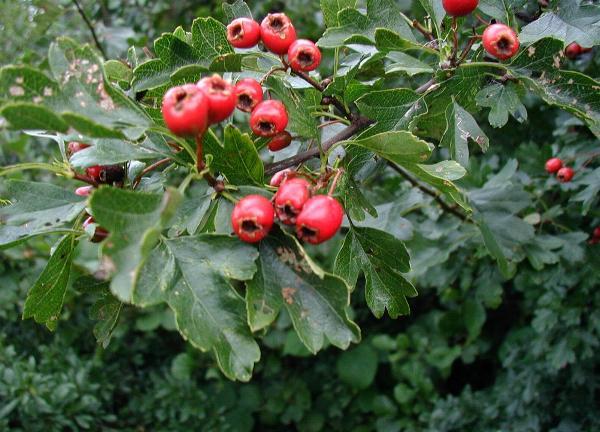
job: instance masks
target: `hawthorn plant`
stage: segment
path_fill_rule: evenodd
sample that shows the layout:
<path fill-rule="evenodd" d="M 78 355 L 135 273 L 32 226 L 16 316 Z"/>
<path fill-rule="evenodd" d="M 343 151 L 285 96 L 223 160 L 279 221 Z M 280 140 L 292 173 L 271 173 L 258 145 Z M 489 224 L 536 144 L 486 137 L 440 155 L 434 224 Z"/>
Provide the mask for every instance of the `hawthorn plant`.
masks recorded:
<path fill-rule="evenodd" d="M 374 316 L 396 318 L 409 313 L 409 299 L 417 295 L 407 247 L 380 222 L 377 208 L 369 200 L 370 179 L 390 171 L 433 200 L 437 207 L 468 228 L 468 237 L 481 246 L 479 254 L 493 256 L 505 278 L 514 277 L 515 263 L 524 258 L 512 249 L 506 225 L 521 230 L 520 204 L 511 205 L 506 189 L 520 195 L 509 181 L 516 168 L 509 165 L 483 188 L 472 192 L 458 181 L 467 175 L 472 151 L 487 151 L 490 141 L 478 121 L 487 108 L 490 127 L 501 128 L 510 119 L 527 122 L 526 98 L 534 96 L 571 114 L 596 137 L 600 132 L 600 86 L 593 78 L 569 69 L 571 62 L 591 54 L 600 37 L 592 31 L 571 31 L 592 6 L 578 0 L 538 1 L 536 13 L 527 16 L 515 3 L 468 0 L 420 0 L 421 21 L 403 14 L 394 0 L 368 0 L 364 10 L 352 0 L 320 2 L 327 29 L 317 42 L 307 40 L 283 11 L 256 19 L 243 1 L 223 5 L 226 23 L 204 16 L 159 37 L 143 59 L 133 46 L 124 60 L 103 59 L 94 48 L 63 37 L 50 45 L 47 69 L 15 65 L 0 69 L 0 101 L 3 126 L 57 142 L 62 160 L 24 163 L 1 168 L 0 174 L 7 177 L 26 170 L 46 170 L 70 181 L 72 186 L 19 179 L 5 180 L 7 206 L 0 208 L 0 246 L 8 249 L 39 235 L 58 238 L 46 266 L 25 300 L 23 315 L 55 330 L 73 273 L 104 294 L 95 309 L 97 340 L 106 345 L 124 308 L 165 305 L 173 312 L 179 333 L 196 348 L 210 353 L 227 378 L 248 381 L 261 354 L 257 340 L 285 309 L 301 342 L 314 354 L 329 344 L 344 349 L 360 340 L 360 329 L 351 317 L 350 296 L 364 278 L 364 297 Z M 74 255 L 84 242 L 99 242 L 100 266 L 87 276 L 73 266 Z M 344 240 L 323 251 L 336 255 L 332 272 L 325 271 L 311 256 L 317 246 L 338 236 Z M 566 183 L 580 174 L 557 157 L 540 167 Z M 581 199 L 588 209 L 595 201 L 594 193 Z"/>

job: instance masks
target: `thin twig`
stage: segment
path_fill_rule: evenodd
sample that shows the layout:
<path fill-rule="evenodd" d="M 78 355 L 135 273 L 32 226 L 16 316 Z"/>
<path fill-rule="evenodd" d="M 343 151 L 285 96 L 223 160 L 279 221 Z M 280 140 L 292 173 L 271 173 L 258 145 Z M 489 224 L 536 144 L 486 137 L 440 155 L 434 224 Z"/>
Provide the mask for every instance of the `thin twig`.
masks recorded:
<path fill-rule="evenodd" d="M 325 89 L 327 87 L 313 79 L 308 73 L 301 71 L 293 71 L 293 74 L 301 78 L 312 86 L 322 93 Z M 325 98 L 323 98 L 323 103 L 331 104 L 335 106 L 345 117 L 351 120 L 351 114 L 341 102 L 334 96 L 328 96 Z"/>
<path fill-rule="evenodd" d="M 196 146 L 196 164 L 197 170 L 199 173 L 204 169 L 205 165 L 203 158 L 203 138 L 204 134 L 202 133 L 198 133 L 195 138 Z"/>
<path fill-rule="evenodd" d="M 132 188 L 134 189 L 138 186 L 141 181 L 142 177 L 146 174 L 150 172 L 171 161 L 173 160 L 170 158 L 164 158 L 145 168 L 136 176 L 132 184 Z"/>
<path fill-rule="evenodd" d="M 86 183 L 91 185 L 95 187 L 99 187 L 99 183 L 90 177 L 86 175 L 73 172 L 72 174 L 72 178 Z"/>
<path fill-rule="evenodd" d="M 388 162 L 388 165 L 395 171 L 408 181 L 412 186 L 417 188 L 426 194 L 434 198 L 434 199 L 440 206 L 443 210 L 455 216 L 463 221 L 469 223 L 473 222 L 463 213 L 453 206 L 448 205 L 441 197 L 439 193 L 422 184 L 403 169 L 397 165 L 391 162 Z"/>
<path fill-rule="evenodd" d="M 429 40 L 432 41 L 435 39 L 432 33 L 427 29 L 417 20 L 413 20 L 412 23 L 413 28 L 414 28 L 422 34 Z"/>
<path fill-rule="evenodd" d="M 432 78 L 424 84 L 416 89 L 415 92 L 415 93 L 420 94 L 424 93 L 427 91 L 436 84 L 436 82 L 434 78 Z"/>
<path fill-rule="evenodd" d="M 474 28 L 473 29 L 473 36 L 470 37 L 468 42 L 464 49 L 463 50 L 461 55 L 458 60 L 456 64 L 457 66 L 459 65 L 465 60 L 469 53 L 473 45 L 478 38 Z"/>
<path fill-rule="evenodd" d="M 452 19 L 452 26 L 453 44 L 450 62 L 453 65 L 455 65 L 457 55 L 458 51 L 458 24 L 457 17 L 453 16 Z"/>
<path fill-rule="evenodd" d="M 332 183 L 328 191 L 328 195 L 331 196 L 332 196 L 335 191 L 340 177 L 344 171 L 344 169 L 343 168 L 339 168 L 336 173 L 332 181 Z"/>
<path fill-rule="evenodd" d="M 98 38 L 95 30 L 93 25 L 87 16 L 77 0 L 72 0 L 72 2 L 75 6 L 77 8 L 78 12 L 84 21 L 91 33 L 94 40 L 96 46 L 101 53 L 104 58 L 108 58 Z"/>

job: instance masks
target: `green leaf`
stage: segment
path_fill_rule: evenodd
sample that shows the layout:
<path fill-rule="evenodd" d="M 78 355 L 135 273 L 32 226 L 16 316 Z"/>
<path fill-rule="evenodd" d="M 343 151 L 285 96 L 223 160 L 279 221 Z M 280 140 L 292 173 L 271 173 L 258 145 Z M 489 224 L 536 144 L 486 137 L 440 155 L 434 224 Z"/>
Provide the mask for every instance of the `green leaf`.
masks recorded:
<path fill-rule="evenodd" d="M 471 140 L 481 147 L 484 152 L 488 149 L 489 144 L 489 140 L 487 136 L 481 129 L 472 115 L 454 102 L 447 107 L 446 116 L 447 127 L 440 141 L 440 146 L 445 146 L 449 148 L 453 159 L 464 167 L 468 167 L 469 152 L 468 141 Z"/>
<path fill-rule="evenodd" d="M 427 160 L 431 153 L 433 146 L 425 141 L 422 140 L 407 131 L 390 131 L 371 136 L 367 138 L 340 142 L 338 145 L 346 145 L 350 144 L 363 147 L 390 161 L 400 164 L 421 162 Z"/>
<path fill-rule="evenodd" d="M 455 161 L 442 161 L 432 165 L 416 164 L 404 164 L 404 167 L 410 171 L 420 180 L 430 185 L 443 192 L 450 199 L 467 211 L 471 211 L 469 204 L 465 200 L 463 194 L 453 182 L 453 180 L 457 180 L 461 178 L 466 174 L 466 170 L 459 164 Z"/>
<path fill-rule="evenodd" d="M 31 103 L 10 103 L 2 107 L 0 112 L 13 128 L 23 130 L 48 130 L 62 132 L 67 132 L 69 126 L 62 117 L 58 116 L 48 108 Z"/>
<path fill-rule="evenodd" d="M 491 108 L 488 118 L 490 125 L 496 128 L 503 127 L 508 121 L 510 113 L 518 122 L 522 123 L 527 120 L 527 112 L 526 107 L 522 104 L 519 93 L 522 88 L 511 82 L 509 82 L 504 85 L 499 83 L 491 84 L 481 90 L 476 96 L 476 101 L 478 106 Z"/>
<path fill-rule="evenodd" d="M 410 310 L 406 297 L 413 297 L 417 295 L 415 288 L 402 274 L 410 271 L 409 256 L 403 243 L 388 233 L 371 228 L 352 227 L 346 237 L 335 262 L 335 273 L 347 281 L 350 286 L 355 286 L 360 272 L 364 274 L 366 282 L 365 295 L 368 306 L 377 318 L 381 318 L 387 308 L 390 317 L 396 318 L 400 315 L 408 314 Z"/>
<path fill-rule="evenodd" d="M 104 63 L 104 67 L 107 79 L 113 81 L 129 83 L 133 77 L 133 73 L 130 67 L 124 63 L 120 61 L 116 60 L 109 60 Z"/>
<path fill-rule="evenodd" d="M 346 8 L 355 8 L 356 4 L 356 0 L 321 0 L 320 2 L 321 8 L 323 15 L 324 20 L 327 27 L 335 27 L 340 25 L 340 22 L 338 18 L 338 12 Z"/>
<path fill-rule="evenodd" d="M 367 11 L 366 15 L 362 14 L 359 10 L 352 8 L 347 8 L 343 9 L 337 14 L 338 26 L 328 28 L 316 44 L 324 48 L 336 48 L 342 45 L 357 43 L 364 44 L 373 44 L 375 40 L 375 31 L 379 28 L 389 29 L 408 40 L 414 41 L 415 39 L 409 26 L 402 16 L 402 13 L 397 3 L 392 0 L 367 0 Z"/>
<path fill-rule="evenodd" d="M 411 32 L 410 38 L 404 33 L 400 33 L 384 28 L 377 28 L 375 31 L 375 44 L 378 50 L 385 52 L 392 51 L 400 51 L 415 50 L 428 52 L 430 54 L 439 56 L 439 51 L 430 48 L 426 45 L 416 42 Z"/>
<path fill-rule="evenodd" d="M 566 44 L 576 42 L 582 46 L 589 47 L 600 44 L 600 33 L 598 29 L 600 26 L 600 9 L 597 4 L 583 0 L 560 0 L 553 3 L 551 9 L 547 10 L 537 19 L 522 28 L 519 34 L 519 40 L 525 44 L 536 42 L 541 39 L 547 37 L 552 37 L 560 39 Z"/>
<path fill-rule="evenodd" d="M 254 331 L 264 328 L 274 321 L 283 306 L 286 310 L 300 339 L 312 353 L 316 353 L 323 347 L 325 338 L 332 344 L 345 350 L 351 342 L 358 342 L 360 338 L 360 329 L 348 316 L 346 311 L 350 298 L 348 288 L 341 278 L 327 273 L 313 263 L 296 240 L 287 235 L 280 233 L 271 233 L 260 245 L 260 258 L 258 262 L 258 270 L 253 280 L 247 283 L 246 300 L 249 324 Z"/>
<path fill-rule="evenodd" d="M 436 0 L 419 0 L 423 8 L 432 19 L 434 24 L 437 35 L 441 37 L 441 33 L 440 28 L 445 16 L 445 11 L 441 2 Z"/>
<path fill-rule="evenodd" d="M 55 330 L 56 328 L 64 300 L 69 279 L 71 267 L 73 250 L 77 244 L 74 235 L 67 235 L 62 238 L 48 261 L 46 266 L 28 293 L 23 310 L 23 319 L 34 318 L 37 323 L 43 323 L 51 330 Z"/>
<path fill-rule="evenodd" d="M 230 183 L 237 185 L 252 184 L 262 185 L 264 177 L 264 166 L 259 156 L 256 148 L 252 140 L 248 134 L 242 134 L 239 129 L 232 125 L 228 125 L 225 129 L 224 136 L 224 146 L 222 147 L 216 141 L 216 137 L 212 137 L 213 142 L 207 146 L 206 153 L 212 154 L 213 159 L 210 167 L 222 173 L 228 179 Z"/>
<path fill-rule="evenodd" d="M 236 0 L 232 3 L 223 2 L 222 8 L 225 16 L 226 22 L 230 22 L 237 18 L 244 17 L 252 18 L 252 13 L 248 6 L 244 0 Z"/>
<path fill-rule="evenodd" d="M 387 58 L 392 61 L 385 66 L 385 73 L 390 74 L 399 72 L 403 72 L 412 77 L 413 76 L 424 73 L 433 73 L 432 67 L 425 63 L 417 59 L 402 52 L 392 52 L 387 55 Z"/>
<path fill-rule="evenodd" d="M 468 341 L 474 341 L 479 335 L 486 320 L 486 312 L 481 302 L 469 299 L 467 299 L 463 306 L 462 314 L 464 319 L 464 323 L 469 335 Z"/>
<path fill-rule="evenodd" d="M 56 232 L 70 232 L 70 229 L 65 228 L 65 224 L 74 220 L 85 207 L 85 200 L 74 194 L 72 190 L 66 190 L 48 183 L 40 183 L 16 180 L 10 180 L 5 183 L 8 196 L 13 204 L 0 208 L 0 246 L 8 247 L 34 236 Z"/>
<path fill-rule="evenodd" d="M 578 202 L 582 202 L 583 212 L 584 215 L 588 213 L 596 201 L 599 197 L 600 189 L 600 168 L 597 168 L 589 173 L 587 173 L 582 177 L 577 180 L 577 183 L 587 186 L 570 199 L 573 201 Z"/>
<path fill-rule="evenodd" d="M 122 163 L 134 160 L 146 160 L 157 159 L 163 155 L 141 145 L 136 145 L 123 140 L 111 139 L 101 139 L 96 141 L 93 145 L 85 149 L 75 153 L 70 159 L 71 165 L 76 168 L 84 168 L 95 165 L 108 165 Z"/>
<path fill-rule="evenodd" d="M 356 389 L 361 390 L 367 389 L 373 382 L 378 368 L 378 360 L 377 353 L 368 344 L 364 344 L 341 354 L 338 359 L 336 365 L 337 373 L 341 381 Z"/>
<path fill-rule="evenodd" d="M 123 302 L 132 302 L 132 293 L 144 261 L 148 256 L 153 246 L 157 243 L 162 230 L 173 215 L 181 200 L 181 195 L 175 189 L 168 189 L 164 195 L 142 193 L 105 187 L 99 189 L 91 196 L 90 203 L 92 213 L 97 223 L 109 231 L 110 236 L 103 244 L 103 263 L 107 270 L 113 276 L 110 287 L 114 295 Z"/>
<path fill-rule="evenodd" d="M 178 329 L 185 339 L 198 348 L 212 353 L 224 374 L 231 379 L 250 380 L 254 363 L 260 359 L 259 348 L 251 334 L 245 319 L 245 306 L 244 301 L 231 286 L 229 279 L 250 280 L 257 269 L 254 262 L 258 254 L 253 247 L 228 236 L 203 234 L 195 237 L 183 237 L 165 241 L 167 253 L 175 263 L 171 287 L 166 292 L 168 305 L 174 310 Z"/>

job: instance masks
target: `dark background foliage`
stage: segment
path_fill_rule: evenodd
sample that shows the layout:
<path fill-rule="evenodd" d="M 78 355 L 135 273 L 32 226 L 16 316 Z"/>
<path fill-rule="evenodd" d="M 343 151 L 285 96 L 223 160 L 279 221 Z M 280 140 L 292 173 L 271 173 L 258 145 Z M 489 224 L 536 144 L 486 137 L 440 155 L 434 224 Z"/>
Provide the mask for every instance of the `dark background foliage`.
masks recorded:
<path fill-rule="evenodd" d="M 20 321 L 25 294 L 43 267 L 52 242 L 38 239 L 0 254 L 0 430 L 35 431 L 91 430 L 172 431 L 178 430 L 235 431 L 261 430 L 342 431 L 544 431 L 567 432 L 600 430 L 599 346 L 600 342 L 600 248 L 585 243 L 590 230 L 600 221 L 597 207 L 584 214 L 580 202 L 573 199 L 577 186 L 560 186 L 543 173 L 543 162 L 560 149 L 566 158 L 597 148 L 597 141 L 571 117 L 531 96 L 527 101 L 528 122 L 521 124 L 512 119 L 504 129 L 485 128 L 492 144 L 488 154 L 473 156 L 466 184 L 477 189 L 503 169 L 511 186 L 505 199 L 527 201 L 531 220 L 542 219 L 534 228 L 547 234 L 526 245 L 514 278 L 506 281 L 461 221 L 439 209 L 433 201 L 385 171 L 370 181 L 369 198 L 374 205 L 394 201 L 411 204 L 394 210 L 390 223 L 407 243 L 417 273 L 418 297 L 410 300 L 412 315 L 393 320 L 386 316 L 376 320 L 365 305 L 359 285 L 351 310 L 365 337 L 362 343 L 344 352 L 331 347 L 313 357 L 303 347 L 284 313 L 261 341 L 262 358 L 249 384 L 229 382 L 216 368 L 211 358 L 188 346 L 174 330 L 173 316 L 163 306 L 143 311 L 126 308 L 110 344 L 104 350 L 91 336 L 95 322 L 90 316 L 92 298 L 70 289 L 58 330 L 53 334 L 31 320 Z M 122 57 L 129 45 L 148 46 L 156 36 L 179 25 L 189 25 L 194 17 L 210 15 L 222 20 L 221 2 L 146 0 L 81 1 L 110 57 Z M 91 41 L 89 32 L 71 1 L 0 0 L 2 40 L 0 62 L 44 65 L 47 44 L 60 34 Z M 256 15 L 285 8 L 306 36 L 316 40 L 324 29 L 317 1 L 293 1 L 251 3 Z M 48 160 L 56 155 L 52 143 L 2 131 L 0 161 L 4 165 L 22 160 Z M 598 78 L 598 58 L 590 55 L 570 66 Z M 80 269 L 92 268 L 98 252 L 90 245 L 76 261 Z M 313 251 L 325 268 L 332 269 L 334 244 Z M 403 0 L 401 6 L 418 14 L 419 7 Z"/>

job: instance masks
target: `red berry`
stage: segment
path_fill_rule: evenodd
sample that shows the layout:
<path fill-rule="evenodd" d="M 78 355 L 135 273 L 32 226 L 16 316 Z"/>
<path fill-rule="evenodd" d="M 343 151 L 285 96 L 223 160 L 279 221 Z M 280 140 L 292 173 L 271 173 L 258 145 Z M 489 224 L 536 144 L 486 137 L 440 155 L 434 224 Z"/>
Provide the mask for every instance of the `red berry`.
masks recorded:
<path fill-rule="evenodd" d="M 200 91 L 196 85 L 190 84 L 174 87 L 168 90 L 163 99 L 162 106 L 162 112 L 165 123 L 170 130 L 175 134 L 181 136 L 192 135 L 196 135 L 204 132 L 208 125 L 208 102 L 206 96 Z"/>
<path fill-rule="evenodd" d="M 579 44 L 575 43 L 570 43 L 565 50 L 565 54 L 568 58 L 572 59 L 576 59 L 582 52 L 582 48 Z"/>
<path fill-rule="evenodd" d="M 86 173 L 91 179 L 98 183 L 103 183 L 110 184 L 119 182 L 123 181 L 125 175 L 125 171 L 123 165 L 97 165 L 86 168 Z"/>
<path fill-rule="evenodd" d="M 310 183 L 306 180 L 302 178 L 294 178 L 285 180 L 275 195 L 274 205 L 276 213 L 280 221 L 285 224 L 290 225 L 295 224 L 298 216 L 302 210 L 304 205 L 310 197 Z"/>
<path fill-rule="evenodd" d="M 246 78 L 237 82 L 234 88 L 235 89 L 237 108 L 245 112 L 251 112 L 263 99 L 263 90 L 259 82 L 251 78 Z"/>
<path fill-rule="evenodd" d="M 96 226 L 90 241 L 94 243 L 98 243 L 104 240 L 109 234 L 106 229 L 99 226 Z M 88 226 L 95 223 L 94 218 L 90 216 L 83 222 L 82 226 L 85 231 Z"/>
<path fill-rule="evenodd" d="M 208 100 L 208 115 L 210 123 L 218 123 L 229 117 L 233 112 L 235 108 L 237 99 L 233 86 L 215 73 L 213 76 L 203 78 L 197 83 L 197 87 L 204 93 Z"/>
<path fill-rule="evenodd" d="M 557 173 L 557 178 L 560 182 L 564 183 L 569 182 L 573 178 L 575 173 L 573 169 L 569 167 L 564 167 L 560 169 L 559 169 Z"/>
<path fill-rule="evenodd" d="M 547 161 L 545 165 L 545 170 L 549 173 L 555 173 L 560 169 L 562 168 L 563 164 L 561 159 L 557 158 L 552 158 L 548 160 Z"/>
<path fill-rule="evenodd" d="M 292 137 L 289 132 L 285 131 L 276 135 L 269 141 L 268 146 L 269 150 L 275 152 L 283 149 L 289 146 L 292 141 Z"/>
<path fill-rule="evenodd" d="M 291 44 L 288 50 L 288 62 L 291 68 L 295 71 L 311 71 L 317 68 L 321 61 L 321 53 L 319 49 L 312 41 L 304 39 L 298 39 Z"/>
<path fill-rule="evenodd" d="M 479 0 L 443 0 L 442 3 L 443 7 L 448 15 L 456 17 L 468 15 L 476 9 L 478 5 Z"/>
<path fill-rule="evenodd" d="M 517 35 L 513 29 L 504 24 L 492 24 L 486 28 L 483 34 L 483 44 L 486 51 L 493 56 L 501 60 L 505 60 L 510 58 L 516 54 L 519 48 L 520 43 Z"/>
<path fill-rule="evenodd" d="M 73 141 L 69 142 L 67 147 L 67 151 L 69 155 L 72 155 L 86 148 L 90 147 L 90 145 L 79 142 Z"/>
<path fill-rule="evenodd" d="M 295 172 L 290 169 L 284 169 L 274 174 L 270 181 L 270 186 L 277 187 L 287 178 L 291 178 L 294 174 L 294 173 Z"/>
<path fill-rule="evenodd" d="M 91 193 L 93 189 L 93 186 L 82 186 L 84 187 L 80 187 L 75 190 L 75 194 L 79 196 L 89 196 Z"/>
<path fill-rule="evenodd" d="M 600 238 L 600 227 L 596 227 L 593 232 L 593 237 L 596 238 Z"/>
<path fill-rule="evenodd" d="M 261 33 L 259 24 L 255 21 L 249 18 L 242 17 L 233 20 L 227 27 L 227 39 L 235 48 L 250 48 L 258 44 L 260 40 Z"/>
<path fill-rule="evenodd" d="M 282 13 L 268 14 L 261 23 L 261 38 L 263 43 L 267 49 L 276 54 L 282 55 L 286 53 L 291 45 L 296 39 L 296 31 L 289 17 Z"/>
<path fill-rule="evenodd" d="M 258 242 L 267 236 L 274 222 L 274 210 L 270 201 L 266 198 L 260 195 L 248 195 L 239 201 L 235 206 L 231 216 L 231 221 L 234 232 L 241 240 L 250 243 Z"/>
<path fill-rule="evenodd" d="M 318 195 L 311 198 L 305 203 L 301 212 L 298 216 L 296 222 L 297 237 L 312 244 L 319 244 L 333 237 L 339 229 L 342 223 L 344 212 L 340 203 L 332 197 L 325 195 Z"/>
<path fill-rule="evenodd" d="M 250 126 L 252 130 L 256 135 L 266 137 L 272 137 L 285 130 L 288 123 L 288 117 L 286 109 L 282 102 L 275 100 L 267 100 L 259 103 L 252 112 L 250 119 Z"/>

